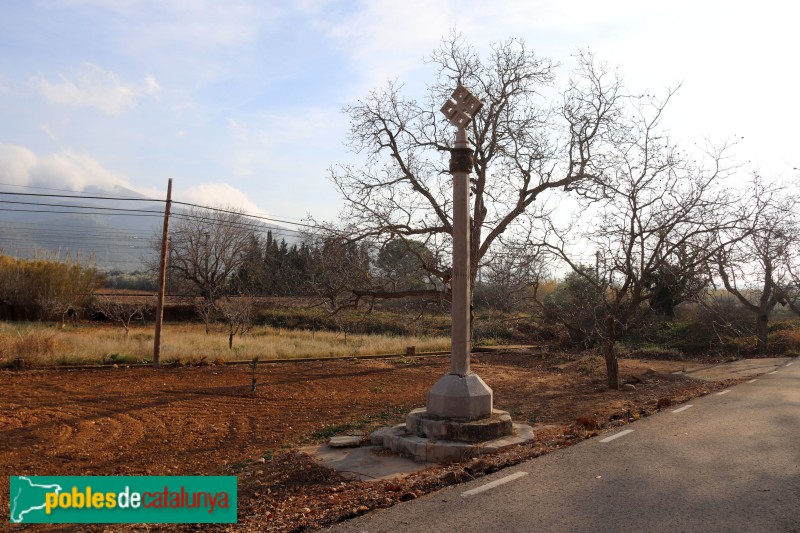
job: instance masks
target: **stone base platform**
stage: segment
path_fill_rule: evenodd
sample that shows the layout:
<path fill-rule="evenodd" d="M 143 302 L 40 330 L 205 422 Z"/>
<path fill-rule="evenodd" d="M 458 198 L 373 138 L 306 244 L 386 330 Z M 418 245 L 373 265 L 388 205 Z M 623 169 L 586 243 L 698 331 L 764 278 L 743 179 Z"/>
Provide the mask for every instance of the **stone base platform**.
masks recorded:
<path fill-rule="evenodd" d="M 409 457 L 419 462 L 434 462 L 441 463 L 458 461 L 488 453 L 493 453 L 511 446 L 533 441 L 534 435 L 531 426 L 512 423 L 510 434 L 490 440 L 472 443 L 453 440 L 443 440 L 431 438 L 408 432 L 405 424 L 379 429 L 371 434 L 372 444 L 381 446 L 401 455 Z"/>
<path fill-rule="evenodd" d="M 443 418 L 430 413 L 427 408 L 419 408 L 411 411 L 406 417 L 406 431 L 410 434 L 426 437 L 431 440 L 453 440 L 472 444 L 496 439 L 511 435 L 513 426 L 510 414 L 505 411 L 493 409 L 490 416 L 476 420 L 472 420 L 453 418 Z"/>

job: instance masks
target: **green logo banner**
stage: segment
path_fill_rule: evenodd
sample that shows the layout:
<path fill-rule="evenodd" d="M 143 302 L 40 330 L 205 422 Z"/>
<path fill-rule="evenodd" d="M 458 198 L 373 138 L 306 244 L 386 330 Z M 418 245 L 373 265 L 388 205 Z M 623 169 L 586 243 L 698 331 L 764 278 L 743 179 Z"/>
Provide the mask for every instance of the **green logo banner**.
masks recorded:
<path fill-rule="evenodd" d="M 10 522 L 15 523 L 237 523 L 237 478 L 233 476 L 10 476 Z"/>

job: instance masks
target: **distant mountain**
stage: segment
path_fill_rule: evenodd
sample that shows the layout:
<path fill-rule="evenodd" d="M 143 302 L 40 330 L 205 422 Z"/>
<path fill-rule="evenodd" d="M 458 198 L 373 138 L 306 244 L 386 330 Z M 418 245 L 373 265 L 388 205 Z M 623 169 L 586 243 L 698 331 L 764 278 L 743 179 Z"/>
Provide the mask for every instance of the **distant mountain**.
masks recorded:
<path fill-rule="evenodd" d="M 80 192 L 62 194 L 80 196 L 114 197 L 119 199 L 65 198 L 45 196 L 20 196 L 4 194 L 10 192 L 0 187 L 0 249 L 4 254 L 22 258 L 49 255 L 91 258 L 101 271 L 131 271 L 143 268 L 145 260 L 154 256 L 160 241 L 163 222 L 164 202 L 148 201 L 145 196 L 120 186 L 114 186 L 110 191 L 91 186 Z M 265 224 L 265 229 L 282 230 L 278 225 Z M 186 212 L 179 206 L 173 206 L 173 213 Z"/>
<path fill-rule="evenodd" d="M 163 219 L 164 203 L 147 201 L 145 196 L 116 185 L 111 191 L 89 186 L 84 192 L 66 193 L 62 195 L 110 197 L 125 198 L 118 200 L 83 198 L 64 198 L 48 196 L 22 196 L 3 194 L 12 191 L 0 190 L 0 247 L 6 254 L 22 258 L 29 258 L 39 255 L 54 255 L 64 258 L 68 255 L 74 257 L 92 258 L 101 270 L 134 270 L 141 267 L 145 257 L 152 253 L 149 244 L 161 226 Z"/>

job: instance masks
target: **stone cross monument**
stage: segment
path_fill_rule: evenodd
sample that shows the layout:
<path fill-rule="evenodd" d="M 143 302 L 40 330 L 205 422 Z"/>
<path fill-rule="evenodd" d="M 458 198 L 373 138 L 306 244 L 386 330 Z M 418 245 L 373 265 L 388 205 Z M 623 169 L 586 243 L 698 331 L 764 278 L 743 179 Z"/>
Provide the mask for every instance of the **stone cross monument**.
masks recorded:
<path fill-rule="evenodd" d="M 440 110 L 457 129 L 455 145 L 451 152 L 450 171 L 453 177 L 453 216 L 452 220 L 453 258 L 451 285 L 452 292 L 451 359 L 451 372 L 438 381 L 429 392 L 427 407 L 428 414 L 446 418 L 459 418 L 473 420 L 492 416 L 492 390 L 475 374 L 470 372 L 471 330 L 471 275 L 470 258 L 471 252 L 470 184 L 469 177 L 474 165 L 473 149 L 467 138 L 467 127 L 482 106 L 482 102 L 463 86 L 459 85 Z"/>
<path fill-rule="evenodd" d="M 471 271 L 470 266 L 471 234 L 469 177 L 474 165 L 473 149 L 468 142 L 466 129 L 483 104 L 468 90 L 460 84 L 441 109 L 450 122 L 457 127 L 455 147 L 451 150 L 450 171 L 453 177 L 453 212 L 452 225 L 453 247 L 453 274 L 451 280 L 452 304 L 452 338 L 451 371 L 434 384 L 428 394 L 426 408 L 413 409 L 407 416 L 405 424 L 379 429 L 372 434 L 372 443 L 412 457 L 416 460 L 441 462 L 459 460 L 484 453 L 488 453 L 534 439 L 531 426 L 512 423 L 509 413 L 493 409 L 493 392 L 478 376 L 470 371 Z"/>

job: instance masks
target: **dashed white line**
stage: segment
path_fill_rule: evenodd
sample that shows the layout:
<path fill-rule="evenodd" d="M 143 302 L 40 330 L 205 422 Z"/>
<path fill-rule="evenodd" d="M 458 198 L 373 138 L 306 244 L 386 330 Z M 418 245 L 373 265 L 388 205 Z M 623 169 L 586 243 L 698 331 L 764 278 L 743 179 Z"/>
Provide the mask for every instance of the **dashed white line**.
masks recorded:
<path fill-rule="evenodd" d="M 605 438 L 599 441 L 602 443 L 606 443 L 631 433 L 635 430 L 629 429 L 628 430 L 624 430 L 614 435 Z"/>
<path fill-rule="evenodd" d="M 755 379 L 752 379 L 746 382 L 749 383 L 753 383 L 759 380 Z"/>
<path fill-rule="evenodd" d="M 779 371 L 776 370 L 774 371 L 767 373 L 769 374 L 775 374 Z"/>
<path fill-rule="evenodd" d="M 788 362 L 784 365 L 787 367 L 792 366 L 793 362 Z"/>
<path fill-rule="evenodd" d="M 518 472 L 505 477 L 504 477 L 471 490 L 465 492 L 460 495 L 463 497 L 468 497 L 483 492 L 512 481 L 524 476 L 528 474 L 527 472 Z"/>
<path fill-rule="evenodd" d="M 693 407 L 693 405 L 689 404 L 691 405 L 686 405 L 672 411 L 674 413 L 679 413 Z"/>
<path fill-rule="evenodd" d="M 728 393 L 732 391 L 729 389 L 716 393 L 716 395 L 720 395 L 720 396 Z"/>

